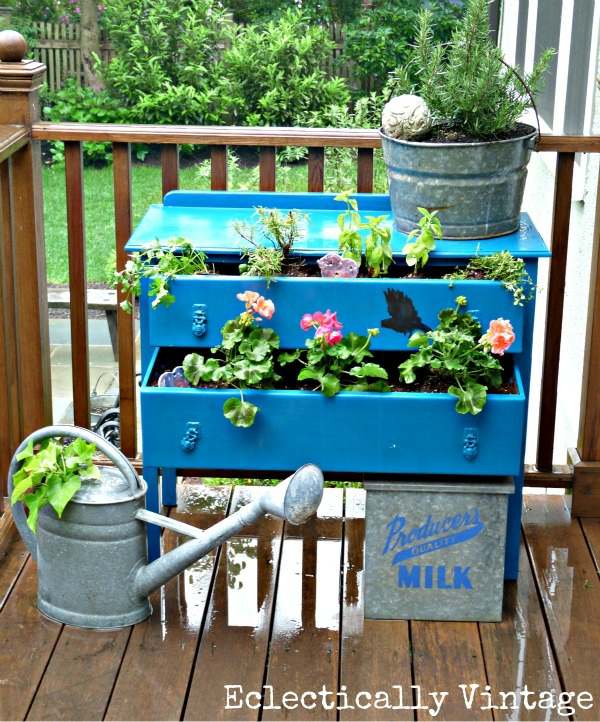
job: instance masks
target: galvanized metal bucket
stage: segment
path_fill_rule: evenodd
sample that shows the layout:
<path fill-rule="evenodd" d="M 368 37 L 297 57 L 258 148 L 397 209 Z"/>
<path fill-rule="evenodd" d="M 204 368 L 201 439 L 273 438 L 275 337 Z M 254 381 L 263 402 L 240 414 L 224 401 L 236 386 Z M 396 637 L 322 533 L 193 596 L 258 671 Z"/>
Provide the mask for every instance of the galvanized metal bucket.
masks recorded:
<path fill-rule="evenodd" d="M 508 496 L 515 490 L 512 479 L 495 477 L 475 478 L 469 481 L 454 477 L 416 477 L 412 480 L 396 482 L 366 482 L 365 617 L 373 619 L 447 620 L 458 621 L 501 621 L 502 609 Z"/>
<path fill-rule="evenodd" d="M 392 138 L 380 131 L 385 162 L 388 170 L 390 200 L 396 229 L 407 233 L 414 229 L 420 217 L 418 207 L 437 210 L 444 229 L 444 237 L 450 239 L 481 239 L 511 233 L 517 231 L 529 159 L 536 142 L 537 131 L 531 126 L 531 132 L 521 137 L 489 142 L 457 143 L 437 143 L 401 140 Z"/>

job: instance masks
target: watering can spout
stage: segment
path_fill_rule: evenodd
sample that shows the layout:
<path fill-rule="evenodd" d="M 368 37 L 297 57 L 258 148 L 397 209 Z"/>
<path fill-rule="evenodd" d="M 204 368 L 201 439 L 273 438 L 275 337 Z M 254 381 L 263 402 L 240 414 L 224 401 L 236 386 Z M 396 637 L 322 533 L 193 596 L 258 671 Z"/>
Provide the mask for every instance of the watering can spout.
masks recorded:
<path fill-rule="evenodd" d="M 300 468 L 291 476 L 276 486 L 268 490 L 259 498 L 204 531 L 178 523 L 169 524 L 166 518 L 141 509 L 136 516 L 143 521 L 167 525 L 188 533 L 196 538 L 181 545 L 148 565 L 138 568 L 133 580 L 133 592 L 138 597 L 143 598 L 175 576 L 216 547 L 267 513 L 280 517 L 292 524 L 300 524 L 306 521 L 316 512 L 323 494 L 323 475 L 320 469 L 311 463 Z"/>

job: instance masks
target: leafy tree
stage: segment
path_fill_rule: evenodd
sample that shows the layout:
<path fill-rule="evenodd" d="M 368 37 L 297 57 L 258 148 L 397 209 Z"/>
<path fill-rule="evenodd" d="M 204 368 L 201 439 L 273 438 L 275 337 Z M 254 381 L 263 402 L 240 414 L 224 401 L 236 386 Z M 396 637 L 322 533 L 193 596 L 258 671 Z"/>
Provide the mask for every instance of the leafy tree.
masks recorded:
<path fill-rule="evenodd" d="M 176 112 L 182 112 L 189 103 L 185 122 L 198 123 L 218 120 L 218 113 L 212 108 L 212 101 L 216 101 L 217 93 L 214 87 L 215 72 L 227 22 L 225 11 L 212 0 L 112 0 L 106 7 L 105 22 L 116 54 L 104 72 L 107 86 L 113 94 L 132 109 L 132 119 L 140 121 L 147 118 L 161 106 L 163 113 L 173 112 L 173 100 Z M 149 95 L 154 97 L 152 103 L 148 99 Z"/>
<path fill-rule="evenodd" d="M 346 29 L 344 48 L 341 58 L 342 62 L 352 61 L 354 71 L 366 89 L 380 91 L 384 88 L 387 77 L 395 68 L 406 63 L 410 56 L 415 37 L 419 13 L 423 6 L 422 0 L 378 0 L 371 9 L 360 14 Z M 450 0 L 432 0 L 428 6 L 435 19 L 435 30 L 434 39 L 441 42 L 448 42 L 463 8 Z"/>
<path fill-rule="evenodd" d="M 326 29 L 309 23 L 306 16 L 297 10 L 288 10 L 280 17 L 263 25 L 252 25 L 236 29 L 232 34 L 229 47 L 224 50 L 219 69 L 221 80 L 221 102 L 227 105 L 227 114 L 233 122 L 248 125 L 294 125 L 304 115 L 327 107 L 332 104 L 347 104 L 350 94 L 342 78 L 329 78 L 323 68 L 332 51 L 332 44 Z"/>

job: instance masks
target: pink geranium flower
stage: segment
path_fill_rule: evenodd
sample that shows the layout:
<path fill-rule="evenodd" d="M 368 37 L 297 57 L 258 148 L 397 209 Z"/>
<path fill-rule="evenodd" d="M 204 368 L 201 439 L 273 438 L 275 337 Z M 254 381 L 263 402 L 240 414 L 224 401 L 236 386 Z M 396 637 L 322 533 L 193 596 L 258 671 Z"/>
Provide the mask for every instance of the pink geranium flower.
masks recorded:
<path fill-rule="evenodd" d="M 511 322 L 502 318 L 498 318 L 490 322 L 487 332 L 480 338 L 480 343 L 490 348 L 491 352 L 496 355 L 502 356 L 512 345 L 516 337 Z"/>
<path fill-rule="evenodd" d="M 323 320 L 321 323 L 327 327 L 333 330 L 339 330 L 342 328 L 342 324 L 337 320 L 337 313 L 335 312 L 332 313 L 329 309 L 323 315 Z"/>
<path fill-rule="evenodd" d="M 301 328 L 306 331 L 311 328 L 315 328 L 315 338 L 322 338 L 327 344 L 332 346 L 342 341 L 343 336 L 340 332 L 342 325 L 337 319 L 337 314 L 328 309 L 325 313 L 318 311 L 311 314 L 304 314 L 301 319 L 300 324 Z"/>
<path fill-rule="evenodd" d="M 300 322 L 300 326 L 302 330 L 306 331 L 310 329 L 313 325 L 313 315 L 308 313 L 303 315 Z"/>
<path fill-rule="evenodd" d="M 331 346 L 335 345 L 343 340 L 343 336 L 338 330 L 333 330 L 328 333 L 326 337 L 326 342 Z"/>

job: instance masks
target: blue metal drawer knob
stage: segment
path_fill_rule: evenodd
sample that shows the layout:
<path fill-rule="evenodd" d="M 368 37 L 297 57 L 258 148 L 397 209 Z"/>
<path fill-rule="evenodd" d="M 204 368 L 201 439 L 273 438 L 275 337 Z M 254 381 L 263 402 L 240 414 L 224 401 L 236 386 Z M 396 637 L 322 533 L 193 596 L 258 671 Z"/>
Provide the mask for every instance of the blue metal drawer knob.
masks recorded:
<path fill-rule="evenodd" d="M 192 333 L 195 337 L 200 338 L 206 334 L 207 328 L 207 319 L 206 304 L 194 304 L 194 309 L 192 321 Z"/>
<path fill-rule="evenodd" d="M 180 444 L 181 447 L 184 452 L 189 453 L 193 452 L 196 448 L 200 435 L 200 424 L 197 422 L 188 422 L 186 426 L 186 431 L 181 439 Z"/>
<path fill-rule="evenodd" d="M 463 456 L 468 461 L 473 461 L 477 457 L 479 449 L 479 436 L 478 429 L 474 427 L 465 427 L 463 435 Z"/>

